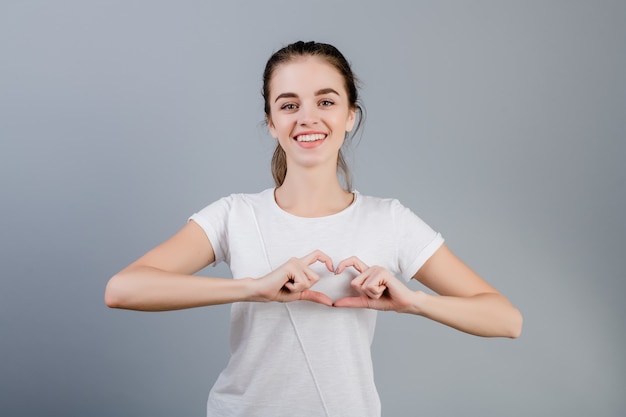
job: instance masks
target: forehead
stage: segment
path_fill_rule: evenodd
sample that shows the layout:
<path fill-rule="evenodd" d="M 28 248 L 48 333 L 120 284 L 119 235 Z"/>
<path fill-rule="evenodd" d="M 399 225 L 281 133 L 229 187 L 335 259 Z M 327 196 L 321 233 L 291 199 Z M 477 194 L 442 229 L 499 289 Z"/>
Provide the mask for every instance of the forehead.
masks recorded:
<path fill-rule="evenodd" d="M 301 95 L 314 92 L 324 88 L 333 88 L 341 94 L 345 96 L 345 83 L 342 75 L 334 66 L 321 57 L 311 56 L 299 57 L 277 66 L 272 75 L 270 82 L 270 96 L 275 97 L 280 94 L 287 92 L 295 93 Z"/>

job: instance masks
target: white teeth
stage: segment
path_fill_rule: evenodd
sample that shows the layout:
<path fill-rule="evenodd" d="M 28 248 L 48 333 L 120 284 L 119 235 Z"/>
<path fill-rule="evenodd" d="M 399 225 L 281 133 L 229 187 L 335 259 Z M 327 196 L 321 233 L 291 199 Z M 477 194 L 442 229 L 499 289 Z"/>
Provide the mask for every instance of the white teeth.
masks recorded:
<path fill-rule="evenodd" d="M 327 136 L 324 134 L 310 134 L 308 135 L 300 135 L 296 137 L 296 140 L 302 142 L 310 142 L 323 139 Z"/>

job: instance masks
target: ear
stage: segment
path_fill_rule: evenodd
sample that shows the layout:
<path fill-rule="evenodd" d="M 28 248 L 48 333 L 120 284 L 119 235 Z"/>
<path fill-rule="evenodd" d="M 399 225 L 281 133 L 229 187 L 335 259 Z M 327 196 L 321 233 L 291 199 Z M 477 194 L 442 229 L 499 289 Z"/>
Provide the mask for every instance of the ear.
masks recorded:
<path fill-rule="evenodd" d="M 267 124 L 270 135 L 275 139 L 277 139 L 277 136 L 275 127 L 269 115 L 266 115 L 266 124 Z"/>
<path fill-rule="evenodd" d="M 352 108 L 354 109 L 350 109 L 346 123 L 346 132 L 351 132 L 354 127 L 356 120 L 356 108 Z"/>

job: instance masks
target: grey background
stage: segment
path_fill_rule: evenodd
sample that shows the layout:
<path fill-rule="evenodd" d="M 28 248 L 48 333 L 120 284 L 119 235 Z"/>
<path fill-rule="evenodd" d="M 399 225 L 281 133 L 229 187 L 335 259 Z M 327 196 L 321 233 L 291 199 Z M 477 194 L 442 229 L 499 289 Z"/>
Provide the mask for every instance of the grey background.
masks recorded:
<path fill-rule="evenodd" d="M 384 416 L 623 416 L 626 388 L 624 304 L 625 223 L 626 41 L 626 3 L 618 1 L 444 1 L 340 2 L 82 1 L 2 1 L 0 5 L 0 250 L 0 416 L 202 416 L 208 390 L 228 358 L 228 306 L 164 313 L 141 313 L 106 309 L 102 299 L 107 278 L 181 227 L 188 216 L 219 197 L 235 192 L 253 192 L 272 186 L 268 166 L 274 144 L 262 123 L 261 72 L 270 53 L 291 41 L 312 39 L 333 43 L 347 55 L 363 82 L 362 95 L 368 114 L 364 135 L 352 152 L 356 187 L 363 193 L 400 199 L 445 236 L 450 247 L 524 311 L 525 327 L 520 340 L 474 338 L 418 317 L 381 313 L 373 351 Z M 202 273 L 228 275 L 224 267 Z"/>

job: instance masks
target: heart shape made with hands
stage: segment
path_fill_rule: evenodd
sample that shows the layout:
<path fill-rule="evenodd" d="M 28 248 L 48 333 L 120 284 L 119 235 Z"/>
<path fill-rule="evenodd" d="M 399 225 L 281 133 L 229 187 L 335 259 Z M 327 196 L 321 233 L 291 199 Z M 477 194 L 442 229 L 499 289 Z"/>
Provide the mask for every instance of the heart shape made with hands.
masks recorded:
<path fill-rule="evenodd" d="M 346 269 L 339 274 L 328 271 L 325 265 L 321 263 L 317 263 L 310 266 L 311 269 L 320 276 L 320 280 L 311 287 L 311 290 L 325 294 L 334 302 L 345 297 L 355 297 L 360 295 L 351 285 L 352 280 L 359 275 L 359 272 L 355 269 L 351 267 Z"/>

